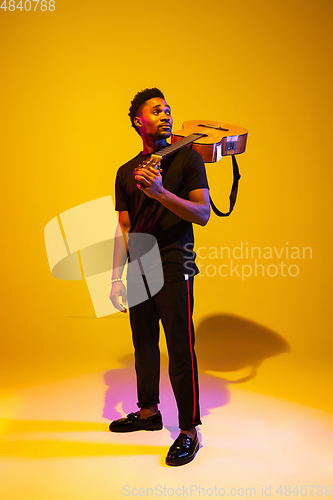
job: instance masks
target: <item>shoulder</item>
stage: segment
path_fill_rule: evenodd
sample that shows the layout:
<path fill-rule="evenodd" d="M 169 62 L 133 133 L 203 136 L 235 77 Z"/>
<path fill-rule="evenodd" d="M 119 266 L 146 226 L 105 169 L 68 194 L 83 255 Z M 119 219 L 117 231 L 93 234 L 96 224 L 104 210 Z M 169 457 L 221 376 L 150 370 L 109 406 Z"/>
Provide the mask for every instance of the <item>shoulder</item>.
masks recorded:
<path fill-rule="evenodd" d="M 204 165 L 204 163 L 201 156 L 197 151 L 187 148 L 182 148 L 178 153 L 179 159 L 183 160 L 185 162 L 192 164 L 192 163 L 196 163 Z"/>
<path fill-rule="evenodd" d="M 140 153 L 130 160 L 118 168 L 117 174 L 117 178 L 123 179 L 127 176 L 128 172 L 132 172 L 136 166 L 138 166 L 144 159 L 144 158 L 141 151 Z"/>
<path fill-rule="evenodd" d="M 184 175 L 188 175 L 191 172 L 201 172 L 201 173 L 205 172 L 205 165 L 201 156 L 197 151 L 188 148 L 184 148 L 180 151 L 179 160 L 182 165 L 182 170 Z"/>
<path fill-rule="evenodd" d="M 208 188 L 208 182 L 206 172 L 205 165 L 201 156 L 197 151 L 190 149 L 184 149 L 182 153 L 183 157 L 182 170 L 182 176 L 188 192 L 197 189 L 204 188 Z"/>
<path fill-rule="evenodd" d="M 141 152 L 121 166 L 119 167 L 118 172 L 126 170 L 127 168 L 133 164 L 137 163 L 141 161 L 143 161 L 142 158 L 143 157 L 142 152 Z"/>

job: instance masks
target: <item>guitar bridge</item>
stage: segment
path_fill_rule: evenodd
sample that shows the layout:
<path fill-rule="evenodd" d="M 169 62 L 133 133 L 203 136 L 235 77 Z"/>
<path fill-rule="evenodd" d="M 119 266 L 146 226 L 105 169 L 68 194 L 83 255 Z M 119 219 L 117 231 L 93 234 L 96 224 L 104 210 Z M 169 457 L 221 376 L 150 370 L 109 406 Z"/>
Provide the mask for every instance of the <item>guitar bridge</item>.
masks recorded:
<path fill-rule="evenodd" d="M 229 131 L 229 129 L 221 127 L 221 126 L 209 124 L 198 124 L 198 126 L 202 127 L 211 128 L 216 130 Z"/>

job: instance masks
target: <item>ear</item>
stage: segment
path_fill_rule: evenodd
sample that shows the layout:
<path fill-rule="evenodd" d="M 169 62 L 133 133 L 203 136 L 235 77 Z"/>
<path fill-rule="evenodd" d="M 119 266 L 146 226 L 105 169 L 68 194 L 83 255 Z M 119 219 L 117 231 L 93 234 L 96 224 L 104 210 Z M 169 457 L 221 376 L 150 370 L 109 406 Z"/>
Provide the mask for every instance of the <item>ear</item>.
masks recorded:
<path fill-rule="evenodd" d="M 140 117 L 139 116 L 135 116 L 134 118 L 134 122 L 135 126 L 139 128 L 142 127 L 142 122 Z"/>

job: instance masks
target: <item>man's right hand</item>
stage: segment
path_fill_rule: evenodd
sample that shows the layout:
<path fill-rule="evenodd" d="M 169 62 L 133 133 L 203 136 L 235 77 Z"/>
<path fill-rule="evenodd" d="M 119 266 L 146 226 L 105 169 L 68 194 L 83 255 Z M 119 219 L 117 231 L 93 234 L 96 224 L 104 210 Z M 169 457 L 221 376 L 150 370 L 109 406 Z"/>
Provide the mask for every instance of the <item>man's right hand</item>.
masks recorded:
<path fill-rule="evenodd" d="M 109 297 L 114 307 L 118 310 L 125 313 L 127 312 L 127 293 L 125 285 L 120 281 L 117 281 L 112 284 L 111 292 Z"/>

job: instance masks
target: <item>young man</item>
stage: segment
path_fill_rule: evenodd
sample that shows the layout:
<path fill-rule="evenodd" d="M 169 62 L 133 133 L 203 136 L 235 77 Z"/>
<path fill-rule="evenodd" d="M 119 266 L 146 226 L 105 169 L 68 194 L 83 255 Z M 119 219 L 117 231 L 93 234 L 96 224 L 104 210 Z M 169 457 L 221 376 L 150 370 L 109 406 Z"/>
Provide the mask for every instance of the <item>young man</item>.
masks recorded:
<path fill-rule="evenodd" d="M 140 91 L 132 101 L 129 114 L 133 126 L 141 137 L 144 150 L 118 170 L 116 181 L 116 209 L 119 213 L 119 222 L 116 234 L 112 283 L 110 298 L 114 306 L 122 312 L 126 312 L 125 306 L 127 298 L 126 289 L 121 279 L 122 269 L 127 258 L 127 253 L 136 232 L 153 235 L 157 240 L 163 268 L 164 284 L 160 291 L 145 301 L 132 307 L 129 299 L 131 325 L 135 350 L 135 365 L 137 378 L 138 404 L 140 410 L 110 424 L 110 430 L 114 432 L 129 432 L 139 430 L 162 430 L 162 418 L 158 410 L 160 361 L 159 344 L 159 320 L 161 319 L 165 332 L 169 356 L 169 374 L 178 407 L 180 434 L 169 450 L 166 459 L 167 465 L 182 465 L 192 461 L 199 447 L 199 443 L 195 426 L 200 424 L 197 365 L 194 349 L 194 331 L 192 319 L 193 307 L 193 276 L 199 272 L 194 260 L 196 254 L 185 249 L 194 244 L 192 223 L 204 225 L 208 222 L 210 214 L 209 191 L 204 164 L 201 157 L 197 152 L 184 148 L 163 159 L 161 163 L 161 170 L 154 168 L 140 170 L 134 175 L 133 171 L 153 153 L 167 146 L 166 139 L 171 136 L 172 120 L 170 107 L 159 89 L 153 88 Z M 136 280 L 128 288 L 129 297 Z M 118 242 L 123 234 L 125 246 Z"/>

